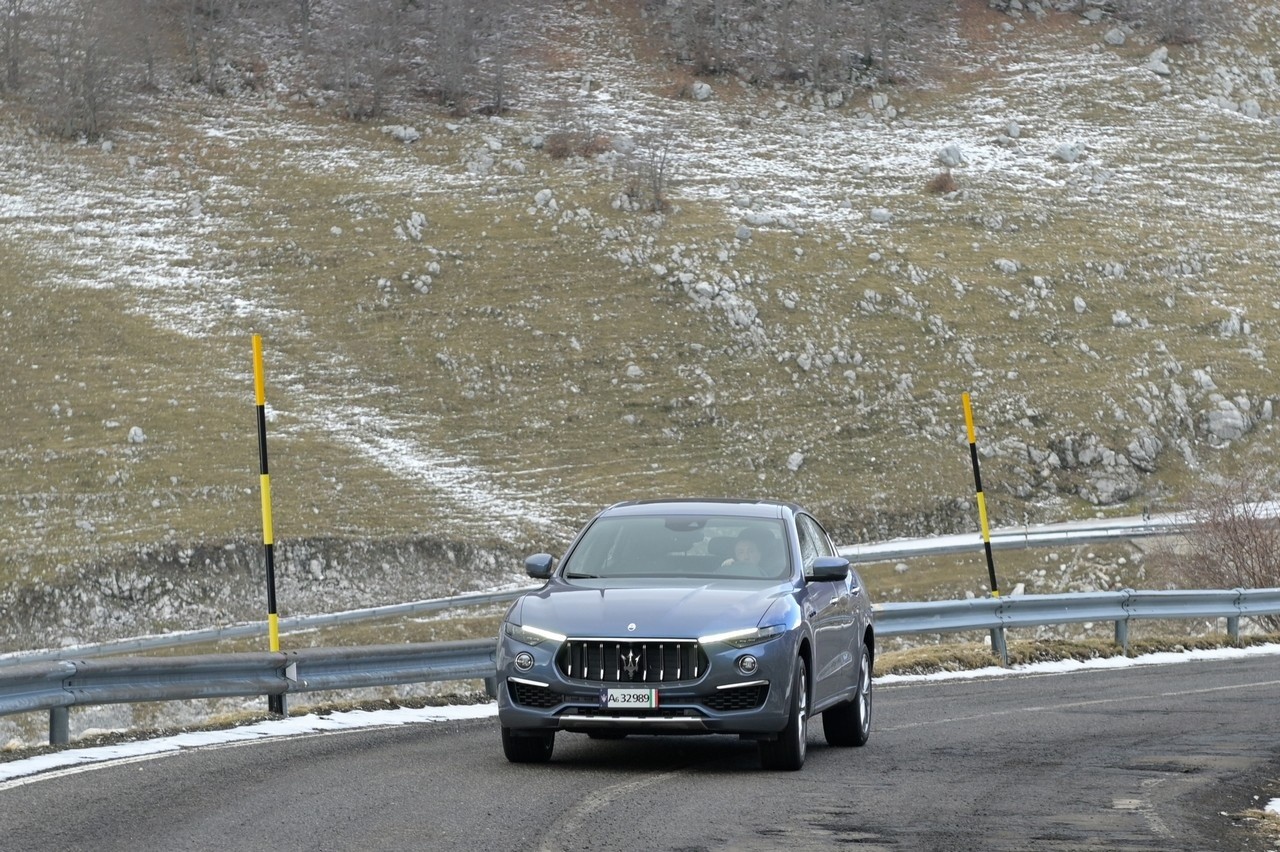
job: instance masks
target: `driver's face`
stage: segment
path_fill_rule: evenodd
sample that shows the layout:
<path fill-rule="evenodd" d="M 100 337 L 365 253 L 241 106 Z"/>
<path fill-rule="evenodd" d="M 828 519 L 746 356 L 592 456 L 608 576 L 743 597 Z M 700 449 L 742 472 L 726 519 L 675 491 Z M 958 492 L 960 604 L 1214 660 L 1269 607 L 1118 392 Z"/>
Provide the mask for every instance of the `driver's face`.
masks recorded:
<path fill-rule="evenodd" d="M 735 543 L 735 560 L 741 562 L 758 563 L 760 559 L 760 553 L 755 543 L 749 540 L 741 540 Z"/>

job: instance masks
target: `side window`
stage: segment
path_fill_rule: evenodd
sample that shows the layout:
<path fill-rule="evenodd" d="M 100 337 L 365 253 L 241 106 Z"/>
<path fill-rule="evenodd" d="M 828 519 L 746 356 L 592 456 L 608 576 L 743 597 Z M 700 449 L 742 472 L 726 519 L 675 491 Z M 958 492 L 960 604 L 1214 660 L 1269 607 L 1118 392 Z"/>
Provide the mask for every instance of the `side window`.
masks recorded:
<path fill-rule="evenodd" d="M 803 568 L 806 576 L 811 576 L 814 562 L 819 555 L 818 546 L 813 534 L 813 530 L 806 516 L 800 515 L 797 519 L 797 531 Z"/>
<path fill-rule="evenodd" d="M 816 521 L 806 515 L 798 515 L 797 520 L 797 532 L 800 544 L 803 565 L 806 576 L 811 575 L 814 562 L 819 556 L 831 556 L 835 555 L 828 538 Z"/>
<path fill-rule="evenodd" d="M 813 518 L 809 516 L 801 516 L 802 521 L 810 528 L 815 542 L 815 546 L 818 552 L 818 556 L 825 556 L 829 557 L 838 555 L 831 544 L 829 538 L 819 523 Z"/>

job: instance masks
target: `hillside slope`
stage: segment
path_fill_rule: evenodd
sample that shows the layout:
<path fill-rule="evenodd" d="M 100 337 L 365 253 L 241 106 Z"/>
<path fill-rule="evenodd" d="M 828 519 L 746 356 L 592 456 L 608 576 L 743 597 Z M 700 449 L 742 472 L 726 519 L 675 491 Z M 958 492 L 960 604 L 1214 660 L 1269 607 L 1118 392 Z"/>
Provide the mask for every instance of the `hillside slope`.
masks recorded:
<path fill-rule="evenodd" d="M 250 335 L 265 337 L 276 540 L 423 538 L 552 551 L 597 507 L 620 499 L 687 494 L 788 497 L 809 504 L 844 541 L 975 528 L 961 394 L 972 393 L 993 524 L 1055 519 L 1185 500 L 1204 479 L 1246 467 L 1275 468 L 1276 241 L 1277 11 L 1257 7 L 1241 35 L 1166 52 L 1137 33 L 1112 46 L 1102 26 L 1063 13 L 1021 22 L 989 11 L 957 28 L 934 82 L 833 97 L 790 87 L 764 91 L 717 77 L 699 101 L 681 71 L 637 58 L 639 23 L 587 2 L 548 27 L 512 114 L 458 119 L 408 104 L 378 126 L 347 123 L 316 107 L 324 93 L 293 91 L 283 63 L 265 93 L 161 100 L 99 145 L 61 145 L 31 135 L 17 112 L 3 114 L 0 358 L 6 432 L 0 476 L 0 606 L 39 599 L 89 639 L 99 637 L 188 546 L 252 552 L 260 530 Z M 320 584 L 334 607 L 361 600 L 369 565 L 328 564 L 321 558 L 284 568 L 292 583 Z M 669 208 L 658 216 L 629 203 L 659 161 Z M 377 587 L 377 597 L 418 594 L 428 564 Z M 957 191 L 939 196 L 926 188 L 948 163 Z M 551 156 L 567 144 L 589 156 Z"/>

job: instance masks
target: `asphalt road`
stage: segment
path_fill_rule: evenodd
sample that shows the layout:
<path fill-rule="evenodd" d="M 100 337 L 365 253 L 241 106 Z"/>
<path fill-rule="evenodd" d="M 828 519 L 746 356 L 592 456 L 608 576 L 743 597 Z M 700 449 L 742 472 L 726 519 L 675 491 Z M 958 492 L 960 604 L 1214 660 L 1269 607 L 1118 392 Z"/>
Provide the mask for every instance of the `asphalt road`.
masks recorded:
<path fill-rule="evenodd" d="M 1247 832 L 1235 816 L 1280 779 L 1280 656 L 1246 660 L 876 687 L 872 740 L 864 749 L 834 749 L 823 744 L 819 724 L 811 725 L 808 763 L 799 774 L 759 771 L 754 745 L 729 738 L 632 738 L 614 743 L 561 734 L 549 766 L 515 766 L 504 761 L 495 721 L 461 722 L 314 736 L 200 750 L 69 773 L 0 791 L 0 850 L 479 850 L 531 852 L 729 852 L 776 850 L 1189 850 L 1273 848 Z"/>

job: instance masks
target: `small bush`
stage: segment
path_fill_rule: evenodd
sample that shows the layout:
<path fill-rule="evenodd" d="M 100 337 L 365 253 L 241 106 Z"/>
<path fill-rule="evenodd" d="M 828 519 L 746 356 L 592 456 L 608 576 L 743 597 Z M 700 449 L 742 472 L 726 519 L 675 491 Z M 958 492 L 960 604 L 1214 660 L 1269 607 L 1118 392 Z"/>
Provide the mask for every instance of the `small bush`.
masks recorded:
<path fill-rule="evenodd" d="M 612 146 L 612 140 L 606 135 L 572 131 L 564 131 L 551 134 L 546 137 L 543 147 L 544 152 L 553 159 L 560 160 L 575 156 L 586 158 L 594 157 L 609 151 Z"/>
<path fill-rule="evenodd" d="M 937 195 L 943 195 L 958 191 L 958 186 L 949 169 L 936 175 L 927 182 L 925 188 L 929 193 Z"/>
<path fill-rule="evenodd" d="M 1184 588 L 1271 588 L 1280 586 L 1280 520 L 1268 508 L 1280 492 L 1280 484 L 1269 470 L 1250 468 L 1229 479 L 1206 482 L 1189 497 L 1182 509 L 1190 521 L 1185 530 L 1151 548 L 1148 562 L 1155 571 L 1164 573 L 1171 585 Z M 1280 615 L 1258 616 L 1257 622 L 1269 631 L 1280 631 Z"/>
<path fill-rule="evenodd" d="M 660 92 L 664 97 L 677 100 L 692 98 L 693 86 L 697 78 L 688 70 L 680 69 L 673 78 L 661 87 Z"/>

